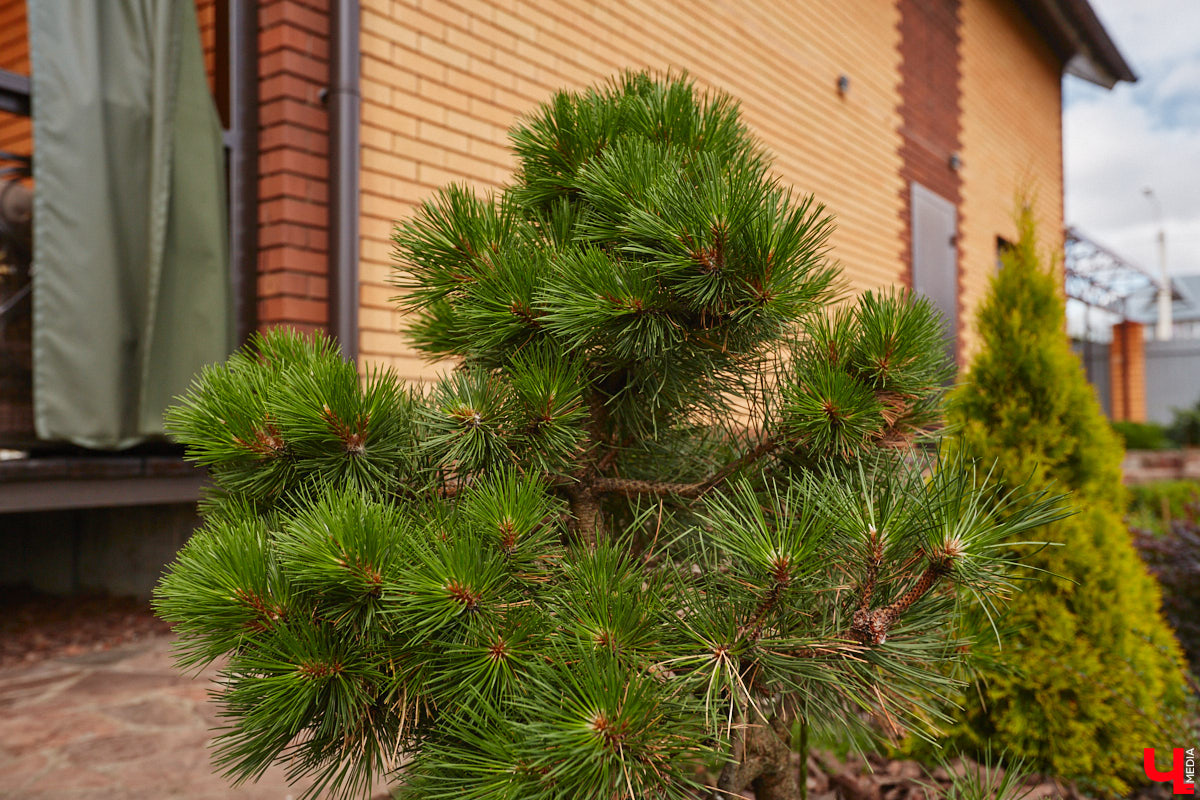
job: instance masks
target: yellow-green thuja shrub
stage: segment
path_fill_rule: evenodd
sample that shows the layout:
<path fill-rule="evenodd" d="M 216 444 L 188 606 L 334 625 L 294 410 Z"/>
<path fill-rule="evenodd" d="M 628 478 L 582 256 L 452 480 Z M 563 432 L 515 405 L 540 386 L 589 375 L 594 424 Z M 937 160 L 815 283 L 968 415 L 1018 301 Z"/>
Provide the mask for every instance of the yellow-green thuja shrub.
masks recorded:
<path fill-rule="evenodd" d="M 1180 746 L 1185 729 L 1182 713 L 1187 693 L 1179 646 L 1161 613 L 1160 589 L 1139 559 L 1122 519 L 1126 498 L 1119 471 L 1123 453 L 1068 342 L 1057 270 L 1042 263 L 1032 214 L 1027 207 L 1019 213 L 1020 239 L 1006 252 L 977 321 L 981 344 L 963 384 L 952 394 L 948 418 L 958 431 L 955 445 L 1013 486 L 1024 482 L 1066 493 L 1078 514 L 1038 532 L 1052 545 L 1023 560 L 1041 572 L 1019 586 L 998 623 L 1011 631 L 991 666 L 980 671 L 965 695 L 955 738 L 964 750 L 1003 747 L 1040 770 L 1082 782 L 1104 792 L 1118 792 L 1144 780 L 1142 748 Z"/>

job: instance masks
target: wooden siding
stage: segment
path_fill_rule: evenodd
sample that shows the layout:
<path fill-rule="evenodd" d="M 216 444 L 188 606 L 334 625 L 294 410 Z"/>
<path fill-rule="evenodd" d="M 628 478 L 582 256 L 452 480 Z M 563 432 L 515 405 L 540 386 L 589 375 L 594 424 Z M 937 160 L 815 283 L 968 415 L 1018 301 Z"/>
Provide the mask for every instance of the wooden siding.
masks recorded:
<path fill-rule="evenodd" d="M 1043 249 L 1061 258 L 1063 242 L 1063 189 L 1061 93 L 1061 63 L 1014 3 L 1007 0 L 962 0 L 962 199 L 960 207 L 960 306 L 964 327 L 960 353 L 968 357 L 977 343 L 972 320 L 997 268 L 997 237 L 1012 241 L 1016 236 L 1014 213 L 1019 193 L 1032 193 Z"/>
<path fill-rule="evenodd" d="M 729 4 L 712 0 L 675 0 L 598 3 L 575 0 L 409 0 L 364 0 L 362 7 L 362 82 L 361 361 L 394 365 L 405 378 L 429 378 L 435 371 L 407 348 L 387 278 L 392 269 L 390 236 L 394 225 L 436 188 L 455 180 L 485 190 L 507 182 L 515 165 L 507 149 L 506 128 L 557 89 L 588 86 L 626 68 L 685 69 L 703 86 L 718 87 L 741 100 L 747 123 L 777 156 L 776 169 L 786 183 L 817 196 L 838 217 L 833 250 L 855 290 L 903 281 L 899 116 L 898 112 L 899 14 L 892 0 L 809 0 L 801 13 L 791 6 L 757 0 Z M 836 85 L 840 73 L 851 80 L 848 94 L 840 98 Z"/>

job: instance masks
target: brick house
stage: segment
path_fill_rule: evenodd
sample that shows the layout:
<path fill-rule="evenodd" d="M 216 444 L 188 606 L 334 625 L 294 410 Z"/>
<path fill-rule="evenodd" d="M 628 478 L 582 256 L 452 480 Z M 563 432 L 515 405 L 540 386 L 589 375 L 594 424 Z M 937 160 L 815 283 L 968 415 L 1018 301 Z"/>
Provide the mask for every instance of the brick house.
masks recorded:
<path fill-rule="evenodd" d="M 389 285 L 392 225 L 438 187 L 455 180 L 482 189 L 503 185 L 515 165 L 506 147 L 506 128 L 558 88 L 588 86 L 628 67 L 683 71 L 740 99 L 747 124 L 776 156 L 776 170 L 786 184 L 816 195 L 838 219 L 832 249 L 855 290 L 902 283 L 929 294 L 954 325 L 960 360 L 973 348 L 971 319 L 997 263 L 997 244 L 1015 236 L 1011 216 L 1017 192 L 1032 191 L 1043 237 L 1056 241 L 1063 228 L 1062 77 L 1067 72 L 1107 87 L 1136 79 L 1085 0 L 809 0 L 802 4 L 692 0 L 259 0 L 195 0 L 211 89 L 228 132 L 234 308 L 239 334 L 279 324 L 329 328 L 364 365 L 392 365 L 405 379 L 428 379 L 435 373 L 407 347 Z M 19 98 L 30 65 L 24 38 L 25 0 L 0 0 L 0 98 Z M 125 503 L 177 502 L 196 487 L 133 496 L 120 478 L 96 478 L 93 506 L 119 493 Z M 0 113 L 0 150 L 30 152 L 27 119 Z M 0 511 L 34 505 L 11 505 L 35 477 L 28 467 L 20 480 L 0 476 Z M 63 474 L 60 493 L 44 492 L 41 508 L 58 508 L 80 479 Z"/>

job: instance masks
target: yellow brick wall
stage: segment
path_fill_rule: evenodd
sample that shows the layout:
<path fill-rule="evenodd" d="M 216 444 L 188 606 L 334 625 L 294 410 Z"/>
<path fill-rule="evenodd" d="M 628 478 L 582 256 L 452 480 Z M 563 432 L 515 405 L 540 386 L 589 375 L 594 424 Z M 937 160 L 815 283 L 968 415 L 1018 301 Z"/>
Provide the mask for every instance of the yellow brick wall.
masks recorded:
<path fill-rule="evenodd" d="M 996 237 L 1012 241 L 1016 235 L 1013 214 L 1018 193 L 1029 192 L 1035 197 L 1035 214 L 1043 247 L 1061 255 L 1063 225 L 1061 95 L 1061 64 L 1011 0 L 962 0 L 961 17 L 962 165 L 962 201 L 960 209 L 960 300 L 965 340 L 961 352 L 968 356 L 977 344 L 972 322 L 974 313 L 986 293 L 997 262 Z"/>
<path fill-rule="evenodd" d="M 801 14 L 794 5 L 766 0 L 637 0 L 594 2 L 579 0 L 364 0 L 362 4 L 362 175 L 360 350 L 363 364 L 391 364 L 407 378 L 431 377 L 434 369 L 415 357 L 399 332 L 402 322 L 390 299 L 396 291 L 384 283 L 392 268 L 390 236 L 394 221 L 408 216 L 414 205 L 447 181 L 464 181 L 483 190 L 507 182 L 515 164 L 506 149 L 506 128 L 558 88 L 587 86 L 626 68 L 685 69 L 703 85 L 717 87 L 741 99 L 746 121 L 777 156 L 776 169 L 786 183 L 816 195 L 838 217 L 833 249 L 856 290 L 907 280 L 901 262 L 901 240 L 898 115 L 898 13 L 892 0 L 806 0 Z M 839 98 L 835 83 L 842 72 L 852 80 L 847 98 Z"/>

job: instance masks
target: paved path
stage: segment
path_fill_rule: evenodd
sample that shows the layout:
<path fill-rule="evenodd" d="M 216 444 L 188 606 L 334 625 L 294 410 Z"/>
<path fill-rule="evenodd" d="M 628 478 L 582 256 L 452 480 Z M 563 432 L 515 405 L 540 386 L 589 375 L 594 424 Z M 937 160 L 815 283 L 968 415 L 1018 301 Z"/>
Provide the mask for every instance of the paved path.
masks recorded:
<path fill-rule="evenodd" d="M 280 768 L 271 768 L 258 783 L 233 788 L 212 770 L 207 748 L 211 729 L 218 724 L 215 707 L 206 696 L 215 669 L 211 667 L 194 680 L 183 676 L 171 667 L 170 637 L 161 637 L 105 652 L 48 661 L 34 666 L 0 671 L 0 800 L 289 800 L 302 792 L 288 787 Z"/>

